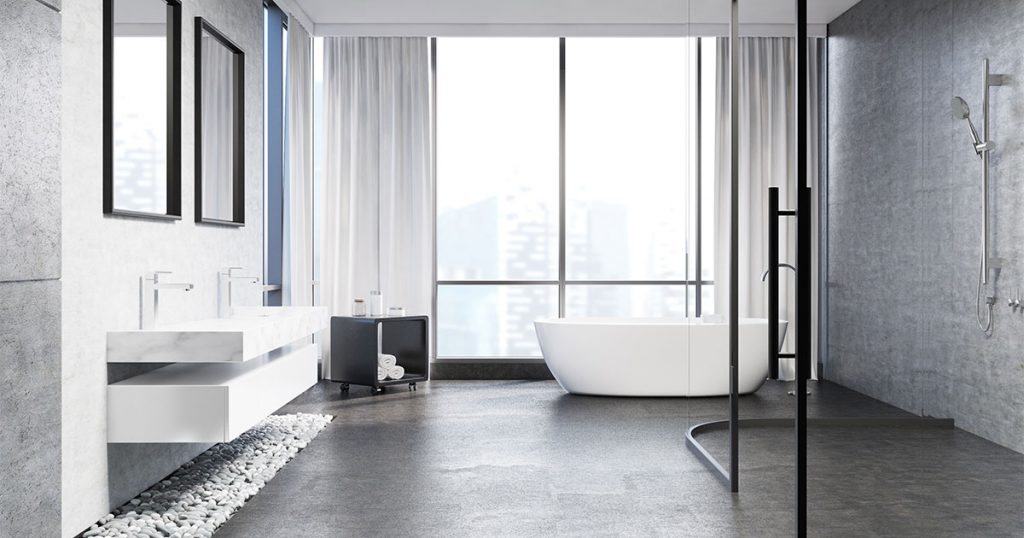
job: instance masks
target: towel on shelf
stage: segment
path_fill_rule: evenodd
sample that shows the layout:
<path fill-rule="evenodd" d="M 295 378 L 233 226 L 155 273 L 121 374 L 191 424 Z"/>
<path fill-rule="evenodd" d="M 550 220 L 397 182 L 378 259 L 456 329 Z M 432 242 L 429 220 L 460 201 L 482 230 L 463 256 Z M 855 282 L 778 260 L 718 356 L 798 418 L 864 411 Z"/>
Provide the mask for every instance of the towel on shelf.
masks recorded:
<path fill-rule="evenodd" d="M 388 370 L 382 367 L 378 367 L 377 372 L 377 380 L 379 381 L 383 381 L 387 379 L 388 375 Z"/>
<path fill-rule="evenodd" d="M 396 365 L 387 370 L 387 377 L 394 380 L 402 379 L 405 375 L 405 371 L 403 367 Z"/>
<path fill-rule="evenodd" d="M 397 360 L 395 356 L 390 354 L 379 354 L 378 365 L 386 370 L 395 367 L 397 363 Z"/>

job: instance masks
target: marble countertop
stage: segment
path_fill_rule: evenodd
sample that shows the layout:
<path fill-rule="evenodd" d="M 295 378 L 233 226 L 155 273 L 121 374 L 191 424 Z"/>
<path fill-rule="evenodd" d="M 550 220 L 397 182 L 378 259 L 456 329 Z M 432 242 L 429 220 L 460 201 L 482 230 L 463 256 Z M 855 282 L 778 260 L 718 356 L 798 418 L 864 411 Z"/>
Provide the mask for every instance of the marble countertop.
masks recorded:
<path fill-rule="evenodd" d="M 236 307 L 233 317 L 207 319 L 170 325 L 144 330 L 115 331 L 107 333 L 107 363 L 239 362 L 250 360 L 312 335 L 328 327 L 329 319 L 326 307 Z"/>

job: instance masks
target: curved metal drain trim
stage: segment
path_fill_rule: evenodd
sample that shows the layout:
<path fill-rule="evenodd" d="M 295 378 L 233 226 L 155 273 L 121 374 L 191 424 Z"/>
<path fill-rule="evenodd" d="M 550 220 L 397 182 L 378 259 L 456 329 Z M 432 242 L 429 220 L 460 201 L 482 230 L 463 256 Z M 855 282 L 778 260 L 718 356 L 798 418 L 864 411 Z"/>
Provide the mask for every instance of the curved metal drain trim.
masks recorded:
<path fill-rule="evenodd" d="M 925 429 L 951 429 L 955 427 L 953 419 L 948 419 L 921 417 L 849 417 L 845 418 L 807 418 L 808 426 L 830 427 L 875 428 L 890 427 Z M 730 477 L 728 472 L 707 450 L 696 438 L 698 434 L 729 429 L 729 420 L 719 420 L 694 425 L 686 431 L 686 444 L 716 476 L 727 488 L 730 484 Z M 760 428 L 794 428 L 794 420 L 790 418 L 751 418 L 738 420 L 741 426 Z"/>

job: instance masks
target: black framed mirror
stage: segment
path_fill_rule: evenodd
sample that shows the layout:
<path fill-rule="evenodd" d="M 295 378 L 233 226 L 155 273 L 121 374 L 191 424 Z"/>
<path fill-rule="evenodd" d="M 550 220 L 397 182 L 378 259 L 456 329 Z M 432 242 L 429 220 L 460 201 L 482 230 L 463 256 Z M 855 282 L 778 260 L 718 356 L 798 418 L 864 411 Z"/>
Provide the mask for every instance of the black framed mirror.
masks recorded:
<path fill-rule="evenodd" d="M 195 209 L 197 222 L 237 226 L 243 226 L 245 214 L 244 179 L 244 53 L 240 48 L 203 18 L 195 17 L 196 56 L 195 61 L 196 110 L 195 175 Z"/>
<path fill-rule="evenodd" d="M 161 219 L 181 219 L 181 113 L 181 5 L 179 0 L 103 0 L 104 142 L 103 211 L 107 215 Z"/>

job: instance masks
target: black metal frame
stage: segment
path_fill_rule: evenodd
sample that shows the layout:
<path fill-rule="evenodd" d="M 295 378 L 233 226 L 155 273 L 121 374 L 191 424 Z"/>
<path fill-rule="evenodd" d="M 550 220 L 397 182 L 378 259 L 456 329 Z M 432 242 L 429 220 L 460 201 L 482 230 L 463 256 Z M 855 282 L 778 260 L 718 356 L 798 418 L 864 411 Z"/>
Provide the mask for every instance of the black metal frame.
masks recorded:
<path fill-rule="evenodd" d="M 779 187 L 769 187 L 768 192 L 768 284 L 768 353 L 769 379 L 779 380 L 779 362 L 780 356 L 778 344 L 779 338 L 778 332 L 779 312 L 779 219 L 780 215 L 779 204 Z"/>
<path fill-rule="evenodd" d="M 811 372 L 812 290 L 812 222 L 813 207 L 812 190 L 808 183 L 808 71 L 807 0 L 795 0 L 796 8 L 795 49 L 795 87 L 796 143 L 797 228 L 796 323 L 796 416 L 795 420 L 796 484 L 796 535 L 801 538 L 807 536 L 807 384 Z"/>
<path fill-rule="evenodd" d="M 730 456 L 729 479 L 730 491 L 736 494 L 739 490 L 739 382 L 738 362 L 739 350 L 739 208 L 739 173 L 738 142 L 739 124 L 736 106 L 739 91 L 738 42 L 739 14 L 738 0 L 731 0 L 731 11 L 729 48 L 730 58 L 730 98 L 729 103 L 731 128 L 730 155 L 731 159 L 730 204 L 730 285 L 729 312 L 729 366 L 730 384 L 729 407 Z"/>
<path fill-rule="evenodd" d="M 113 180 L 114 166 L 113 159 L 114 127 L 113 123 L 114 101 L 114 0 L 104 0 L 103 9 L 103 181 L 103 211 L 105 215 L 163 220 L 181 220 L 181 74 L 182 10 L 180 0 L 163 0 L 167 7 L 167 160 L 166 213 L 157 213 L 120 209 L 115 206 Z"/>
<path fill-rule="evenodd" d="M 195 75 L 195 222 L 240 227 L 245 225 L 245 165 L 244 161 L 245 147 L 244 132 L 245 128 L 244 107 L 245 82 L 244 75 L 244 61 L 245 53 L 231 40 L 205 19 L 201 17 L 195 17 L 195 49 L 194 53 Z M 202 111 L 202 51 L 204 31 L 233 53 L 233 75 L 235 79 L 233 100 L 232 181 L 232 220 L 204 217 L 203 212 L 203 166 Z"/>
<path fill-rule="evenodd" d="M 796 13 L 795 39 L 796 43 L 794 104 L 796 127 L 796 186 L 798 201 L 796 212 L 778 210 L 778 189 L 770 189 L 771 210 L 769 248 L 770 306 L 769 334 L 777 337 L 767 342 L 777 378 L 778 346 L 777 334 L 778 272 L 778 217 L 794 215 L 797 219 L 797 261 L 796 364 L 796 414 L 795 418 L 796 494 L 795 524 L 797 537 L 807 536 L 807 381 L 810 376 L 812 278 L 811 274 L 813 191 L 807 184 L 808 172 L 807 151 L 808 87 L 807 0 L 794 0 Z M 730 413 L 728 424 L 730 435 L 730 458 L 728 475 L 706 451 L 698 451 L 728 482 L 732 492 L 739 492 L 739 431 L 740 423 L 738 405 L 738 363 L 739 225 L 738 118 L 735 105 L 738 98 L 738 0 L 731 0 L 730 43 L 730 101 L 731 131 L 730 270 L 729 331 Z"/>

